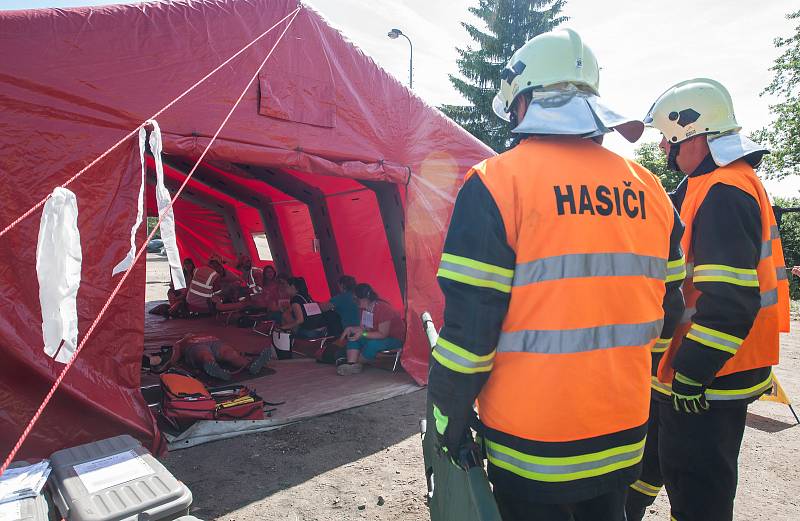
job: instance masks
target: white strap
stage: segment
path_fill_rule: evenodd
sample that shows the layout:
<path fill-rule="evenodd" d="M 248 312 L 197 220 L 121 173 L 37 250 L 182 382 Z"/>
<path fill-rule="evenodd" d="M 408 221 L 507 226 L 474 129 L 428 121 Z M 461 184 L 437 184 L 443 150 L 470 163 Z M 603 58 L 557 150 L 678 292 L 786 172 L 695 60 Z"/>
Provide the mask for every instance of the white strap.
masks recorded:
<path fill-rule="evenodd" d="M 45 354 L 64 364 L 69 361 L 77 347 L 78 321 L 76 299 L 81 280 L 82 254 L 79 229 L 77 225 L 78 209 L 75 193 L 60 187 L 54 190 L 52 195 L 45 204 L 40 223 L 36 255 L 36 264 L 40 303 L 42 315 L 42 329 Z"/>
<path fill-rule="evenodd" d="M 154 119 L 147 122 L 153 126 L 149 141 L 151 151 L 155 161 L 157 182 L 156 191 L 156 197 L 160 216 L 162 216 L 160 230 L 171 273 L 174 289 L 181 289 L 186 287 L 176 240 L 174 211 L 169 205 L 171 200 L 171 195 L 164 183 L 164 175 L 162 159 L 162 138 L 159 125 Z"/>
<path fill-rule="evenodd" d="M 171 207 L 165 214 L 164 210 L 169 206 L 171 196 L 164 183 L 163 165 L 161 155 L 163 147 L 159 124 L 154 120 L 149 120 L 145 125 L 153 125 L 153 130 L 150 136 L 149 145 L 155 161 L 157 178 L 156 195 L 159 211 L 159 215 L 164 214 L 160 227 L 161 236 L 167 256 L 174 288 L 183 289 L 186 285 L 176 241 L 174 221 L 174 214 Z M 146 168 L 145 155 L 145 146 L 146 132 L 143 126 L 139 132 L 139 143 L 141 167 L 141 181 L 138 199 L 137 216 L 131 231 L 131 247 L 126 257 L 115 266 L 112 271 L 113 276 L 130 268 L 135 257 L 136 250 L 135 237 L 143 219 L 144 209 L 144 192 Z"/>
<path fill-rule="evenodd" d="M 139 128 L 139 147 L 141 167 L 141 175 L 138 199 L 137 214 L 136 219 L 131 229 L 130 248 L 125 258 L 116 265 L 112 271 L 112 277 L 119 273 L 123 272 L 130 268 L 135 257 L 136 251 L 136 234 L 143 220 L 143 212 L 146 165 L 145 160 L 145 148 L 144 144 L 146 136 L 146 132 L 144 128 Z"/>

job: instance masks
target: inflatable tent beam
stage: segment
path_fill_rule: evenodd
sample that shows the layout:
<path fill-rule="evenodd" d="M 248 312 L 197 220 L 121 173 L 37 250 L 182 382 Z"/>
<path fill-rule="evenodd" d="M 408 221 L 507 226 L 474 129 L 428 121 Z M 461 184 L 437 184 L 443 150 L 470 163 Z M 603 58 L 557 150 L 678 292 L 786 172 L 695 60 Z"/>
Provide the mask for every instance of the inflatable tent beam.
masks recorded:
<path fill-rule="evenodd" d="M 233 248 L 236 255 L 247 254 L 249 251 L 245 244 L 240 225 L 236 216 L 236 209 L 232 206 L 228 204 L 201 193 L 198 193 L 187 186 L 181 194 L 180 197 L 197 205 L 205 208 L 222 216 L 226 224 Z M 166 187 L 173 193 L 178 190 L 182 182 L 165 175 L 164 182 Z M 155 185 L 155 176 L 147 176 L 148 184 Z"/>
<path fill-rule="evenodd" d="M 195 181 L 257 210 L 261 218 L 264 230 L 277 272 L 292 273 L 287 249 L 279 228 L 279 221 L 270 198 L 261 194 L 255 193 L 238 184 L 224 181 L 218 177 L 214 167 L 201 164 L 192 177 Z M 192 165 L 182 158 L 164 159 L 164 163 L 168 165 L 174 170 L 184 173 L 189 171 Z"/>
<path fill-rule="evenodd" d="M 332 295 L 338 292 L 338 280 L 343 274 L 342 265 L 326 198 L 324 193 L 318 188 L 290 174 L 276 170 L 242 164 L 237 164 L 223 167 L 233 172 L 237 169 L 244 175 L 255 178 L 268 184 L 307 205 L 316 237 L 319 242 L 321 259 L 329 289 Z"/>
<path fill-rule="evenodd" d="M 387 241 L 393 261 L 396 276 L 401 297 L 405 303 L 406 297 L 407 275 L 405 248 L 405 213 L 397 184 L 392 183 L 361 180 L 360 183 L 374 192 L 382 218 Z"/>

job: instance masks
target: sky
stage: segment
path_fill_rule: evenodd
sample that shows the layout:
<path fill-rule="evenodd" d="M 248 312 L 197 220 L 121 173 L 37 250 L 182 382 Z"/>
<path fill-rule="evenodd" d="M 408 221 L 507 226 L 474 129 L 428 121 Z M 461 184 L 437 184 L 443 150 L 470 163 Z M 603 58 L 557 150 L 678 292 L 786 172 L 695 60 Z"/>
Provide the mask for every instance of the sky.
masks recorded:
<path fill-rule="evenodd" d="M 601 66 L 600 93 L 609 105 L 625 115 L 642 117 L 655 99 L 671 84 L 694 77 L 710 77 L 723 83 L 731 91 L 738 120 L 746 133 L 770 124 L 769 104 L 778 100 L 760 94 L 773 77 L 769 69 L 780 53 L 773 45 L 775 37 L 792 35 L 794 28 L 784 16 L 797 8 L 797 0 L 762 0 L 755 9 L 751 0 L 672 0 L 666 3 L 647 0 L 567 0 L 564 14 L 571 18 L 563 25 L 577 30 L 596 55 Z M 411 40 L 414 47 L 414 92 L 431 105 L 456 104 L 464 101 L 448 80 L 448 74 L 457 74 L 456 47 L 466 48 L 472 42 L 461 25 L 462 21 L 476 22 L 466 9 L 478 0 L 305 0 L 306 4 L 318 11 L 385 69 L 407 85 L 408 79 L 409 45 L 405 39 L 390 40 L 385 34 L 392 28 L 400 28 Z M 86 0 L 0 0 L 0 9 L 13 9 L 132 3 Z M 770 193 L 783 196 L 800 196 L 800 177 L 766 184 Z M 632 156 L 634 146 L 613 133 L 606 140 L 605 145 L 623 155 Z M 648 130 L 642 140 L 658 141 L 657 131 Z"/>

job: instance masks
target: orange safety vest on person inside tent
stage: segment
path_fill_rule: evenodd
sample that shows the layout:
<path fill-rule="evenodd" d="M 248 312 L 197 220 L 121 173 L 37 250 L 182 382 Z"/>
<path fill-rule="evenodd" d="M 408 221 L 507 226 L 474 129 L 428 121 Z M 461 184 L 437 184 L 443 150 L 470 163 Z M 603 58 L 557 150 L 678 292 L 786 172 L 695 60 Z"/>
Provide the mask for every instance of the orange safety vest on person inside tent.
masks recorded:
<path fill-rule="evenodd" d="M 574 138 L 528 138 L 510 151 L 478 164 L 467 176 L 478 174 L 496 202 L 504 222 L 508 243 L 517 254 L 514 273 L 496 273 L 495 277 L 506 276 L 512 294 L 488 380 L 478 398 L 480 420 L 487 428 L 485 439 L 489 463 L 529 480 L 562 483 L 609 474 L 625 468 L 631 483 L 643 453 L 650 400 L 651 348 L 661 332 L 671 233 L 675 219 L 674 207 L 657 179 L 647 170 L 608 151 L 591 140 Z"/>
<path fill-rule="evenodd" d="M 720 183 L 735 187 L 750 195 L 758 203 L 761 214 L 762 236 L 761 257 L 756 269 L 761 298 L 761 308 L 748 335 L 736 350 L 734 356 L 727 361 L 716 376 L 723 376 L 743 371 L 777 365 L 779 357 L 779 332 L 789 332 L 789 304 L 788 281 L 780 236 L 772 208 L 764 188 L 752 168 L 742 159 L 731 164 L 717 169 L 707 174 L 688 178 L 686 193 L 680 213 L 685 229 L 682 244 L 687 260 L 687 275 L 683 287 L 686 310 L 683 318 L 674 335 L 672 343 L 662 358 L 658 372 L 658 381 L 670 385 L 675 374 L 671 363 L 692 325 L 691 319 L 700 293 L 693 285 L 694 258 L 691 247 L 694 218 L 711 188 Z"/>
<path fill-rule="evenodd" d="M 215 291 L 214 286 L 220 276 L 215 270 L 208 266 L 201 266 L 196 269 L 187 293 L 186 301 L 191 310 L 204 312 L 208 311 L 208 301 L 213 296 Z"/>

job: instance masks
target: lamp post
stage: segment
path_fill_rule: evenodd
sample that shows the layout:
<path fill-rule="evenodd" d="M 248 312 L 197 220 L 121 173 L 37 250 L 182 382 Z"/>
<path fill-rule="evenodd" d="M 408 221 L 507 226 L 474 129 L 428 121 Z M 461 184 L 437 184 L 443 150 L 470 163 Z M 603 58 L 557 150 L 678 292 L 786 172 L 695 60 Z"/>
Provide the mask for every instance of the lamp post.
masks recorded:
<path fill-rule="evenodd" d="M 413 46 L 411 40 L 399 29 L 394 28 L 386 34 L 390 39 L 396 39 L 400 36 L 402 36 L 409 42 L 410 50 L 409 75 L 409 88 L 413 90 Z"/>

